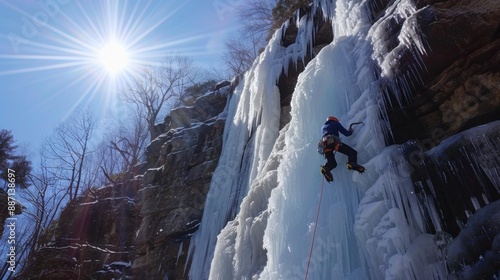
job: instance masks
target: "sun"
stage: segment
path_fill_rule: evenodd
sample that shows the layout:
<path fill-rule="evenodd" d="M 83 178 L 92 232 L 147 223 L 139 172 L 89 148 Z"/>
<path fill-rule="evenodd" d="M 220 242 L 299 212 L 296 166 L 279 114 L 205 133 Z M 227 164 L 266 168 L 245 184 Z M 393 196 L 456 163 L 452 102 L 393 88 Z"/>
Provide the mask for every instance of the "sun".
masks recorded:
<path fill-rule="evenodd" d="M 123 45 L 116 41 L 111 41 L 102 48 L 99 54 L 99 60 L 103 67 L 111 74 L 116 74 L 125 69 L 128 63 L 128 56 L 126 48 Z"/>
<path fill-rule="evenodd" d="M 155 0 L 133 1 L 109 1 L 89 0 L 90 5 L 84 5 L 77 1 L 53 1 L 41 10 L 37 1 L 0 1 L 0 9 L 9 8 L 13 17 L 6 20 L 19 23 L 10 25 L 8 34 L 0 34 L 0 78 L 7 76 L 17 77 L 11 81 L 28 80 L 27 86 L 42 82 L 51 88 L 39 88 L 51 93 L 47 100 L 70 95 L 75 99 L 70 111 L 83 103 L 88 104 L 94 100 L 104 101 L 103 107 L 118 100 L 118 95 L 128 89 L 130 83 L 148 67 L 158 67 L 165 58 L 171 54 L 186 56 L 208 55 L 203 44 L 197 44 L 198 40 L 211 39 L 218 31 L 187 36 L 176 29 L 169 28 L 175 23 L 179 12 L 192 1 L 159 1 Z M 25 15 L 20 20 L 19 15 Z"/>

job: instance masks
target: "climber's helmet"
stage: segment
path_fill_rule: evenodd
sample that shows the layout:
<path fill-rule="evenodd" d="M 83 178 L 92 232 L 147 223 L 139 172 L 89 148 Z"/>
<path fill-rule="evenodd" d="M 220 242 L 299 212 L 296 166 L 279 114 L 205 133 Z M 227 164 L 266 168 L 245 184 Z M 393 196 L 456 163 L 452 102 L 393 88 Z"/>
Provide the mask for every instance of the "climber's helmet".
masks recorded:
<path fill-rule="evenodd" d="M 333 121 L 331 120 L 338 122 L 338 119 L 337 118 L 333 116 L 329 116 L 327 119 L 327 121 Z"/>

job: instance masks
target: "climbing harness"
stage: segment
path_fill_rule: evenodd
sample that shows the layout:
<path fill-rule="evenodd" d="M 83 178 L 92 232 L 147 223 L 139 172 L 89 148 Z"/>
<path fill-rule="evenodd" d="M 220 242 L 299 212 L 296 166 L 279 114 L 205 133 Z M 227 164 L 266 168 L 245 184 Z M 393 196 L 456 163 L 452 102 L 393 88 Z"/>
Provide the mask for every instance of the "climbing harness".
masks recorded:
<path fill-rule="evenodd" d="M 304 279 L 307 280 L 308 272 L 312 255 L 314 246 L 316 230 L 318 222 L 320 212 L 321 204 L 323 193 L 325 178 L 324 180 L 323 178 L 322 183 L 318 205 L 316 218 L 313 233 L 312 242 L 309 256 Z"/>
<path fill-rule="evenodd" d="M 336 136 L 332 134 L 330 134 L 323 136 L 322 139 L 323 142 L 325 147 L 332 146 L 333 144 L 335 152 L 336 150 L 337 152 L 339 148 L 342 143 L 339 137 Z M 325 153 L 330 151 L 333 149 L 325 148 Z"/>

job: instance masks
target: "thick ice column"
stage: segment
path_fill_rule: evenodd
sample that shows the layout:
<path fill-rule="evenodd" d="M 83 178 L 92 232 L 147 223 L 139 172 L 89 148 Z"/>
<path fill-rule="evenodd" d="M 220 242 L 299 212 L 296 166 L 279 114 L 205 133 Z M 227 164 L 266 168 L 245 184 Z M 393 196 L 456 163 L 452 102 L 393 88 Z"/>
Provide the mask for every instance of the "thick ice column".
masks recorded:
<path fill-rule="evenodd" d="M 193 254 L 190 275 L 191 279 L 207 279 L 210 269 L 218 235 L 226 224 L 236 216 L 243 198 L 247 195 L 249 185 L 263 167 L 270 153 L 278 135 L 280 110 L 279 93 L 276 86 L 276 82 L 283 69 L 284 62 L 288 63 L 288 58 L 283 53 L 283 48 L 279 45 L 278 40 L 274 38 L 274 43 L 270 43 L 266 50 L 247 73 L 232 97 L 229 106 L 223 142 L 223 150 L 208 193 L 203 216 L 199 231 L 193 236 L 190 249 Z"/>

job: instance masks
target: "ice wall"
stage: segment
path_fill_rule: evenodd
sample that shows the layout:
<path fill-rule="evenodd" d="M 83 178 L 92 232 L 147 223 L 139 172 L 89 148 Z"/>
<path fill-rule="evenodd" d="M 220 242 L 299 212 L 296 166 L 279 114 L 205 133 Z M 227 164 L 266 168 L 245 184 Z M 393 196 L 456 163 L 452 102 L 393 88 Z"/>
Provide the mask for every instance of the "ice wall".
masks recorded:
<path fill-rule="evenodd" d="M 278 133 L 279 97 L 275 82 L 290 60 L 298 60 L 305 55 L 313 33 L 312 22 L 304 18 L 298 23 L 299 33 L 296 44 L 285 49 L 280 46 L 278 32 L 247 74 L 231 101 L 225 135 L 224 150 L 210 190 L 200 231 L 195 235 L 192 245 L 194 253 L 190 279 L 271 279 L 303 279 L 307 270 L 309 279 L 427 279 L 444 274 L 441 256 L 433 237 L 424 233 L 422 207 L 413 194 L 407 166 L 403 156 L 406 147 L 385 147 L 385 138 L 390 131 L 383 113 L 386 105 L 382 83 L 390 83 L 394 75 L 390 70 L 391 56 L 398 55 L 396 51 L 387 49 L 380 37 L 384 21 L 396 18 L 403 21 L 408 20 L 415 10 L 411 2 L 406 0 L 394 1 L 388 9 L 388 13 L 372 24 L 371 1 L 339 0 L 335 2 L 322 0 L 313 4 L 333 21 L 334 41 L 320 51 L 299 76 L 291 104 L 291 122 Z M 344 125 L 361 121 L 365 124 L 355 127 L 355 134 L 342 140 L 359 151 L 358 162 L 368 169 L 363 175 L 347 171 L 344 165 L 347 159 L 342 155 L 336 156 L 339 165 L 333 172 L 335 181 L 332 185 L 324 182 L 318 169 L 325 161 L 316 151 L 321 126 L 329 115 L 336 115 Z M 419 55 L 424 49 L 417 32 L 408 24 L 401 32 L 401 48 L 407 48 Z M 405 76 L 400 80 L 393 81 L 395 90 L 402 88 L 401 101 L 408 94 Z M 312 235 L 316 227 L 316 238 L 312 256 L 309 263 Z M 315 223 L 320 192 L 322 203 L 318 223 Z"/>
<path fill-rule="evenodd" d="M 189 276 L 193 279 L 207 279 L 217 240 L 217 236 L 228 221 L 233 220 L 240 209 L 240 203 L 247 194 L 249 187 L 259 176 L 266 167 L 271 152 L 278 136 L 280 117 L 280 104 L 279 91 L 276 84 L 282 72 L 286 73 L 291 62 L 296 62 L 304 58 L 310 50 L 309 45 L 314 35 L 314 25 L 311 21 L 297 18 L 297 25 L 301 27 L 298 33 L 298 41 L 287 48 L 281 46 L 281 34 L 278 30 L 272 40 L 244 77 L 232 96 L 227 109 L 227 120 L 224 133 L 223 150 L 208 193 L 202 221 L 198 232 L 193 236 L 190 248 L 193 259 Z M 225 262 L 220 258 L 220 264 Z"/>

